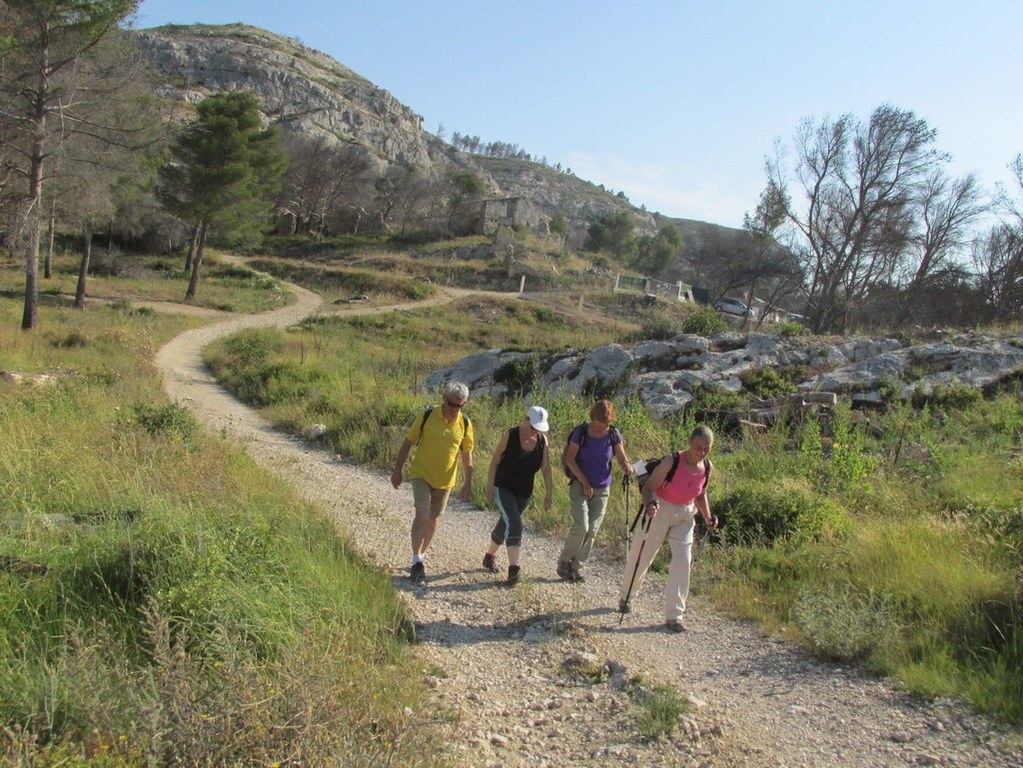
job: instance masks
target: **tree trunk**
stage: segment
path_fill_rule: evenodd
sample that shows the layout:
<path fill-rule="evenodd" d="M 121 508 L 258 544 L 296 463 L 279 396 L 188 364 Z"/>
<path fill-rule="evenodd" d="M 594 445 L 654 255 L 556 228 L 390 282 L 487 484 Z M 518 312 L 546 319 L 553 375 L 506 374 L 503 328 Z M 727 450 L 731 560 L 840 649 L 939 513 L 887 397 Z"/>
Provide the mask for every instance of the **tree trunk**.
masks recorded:
<path fill-rule="evenodd" d="M 26 285 L 22 329 L 27 330 L 35 328 L 38 321 L 38 273 L 41 229 L 40 222 L 40 207 L 42 200 L 42 184 L 46 145 L 46 110 L 48 95 L 48 79 L 45 74 L 48 67 L 48 48 L 43 53 L 40 79 L 36 99 L 34 122 L 34 134 L 31 148 L 29 202 L 27 213 L 26 225 L 29 229 L 29 244 L 25 255 Z"/>
<path fill-rule="evenodd" d="M 191 275 L 185 297 L 185 301 L 187 302 L 195 298 L 199 281 L 201 265 L 204 251 L 206 238 L 208 230 L 208 222 L 204 220 L 199 230 L 198 239 L 195 256 L 192 265 Z"/>
<path fill-rule="evenodd" d="M 46 254 L 44 262 L 44 278 L 49 279 L 52 277 L 52 260 L 54 247 L 55 231 L 55 198 L 51 202 L 51 209 L 48 224 L 48 241 Z"/>
<path fill-rule="evenodd" d="M 74 309 L 84 310 L 85 305 L 86 287 L 89 265 L 91 257 L 92 231 L 91 227 L 87 225 L 83 225 L 82 230 L 82 242 L 81 261 L 74 305 Z"/>
<path fill-rule="evenodd" d="M 192 235 L 189 242 L 189 247 L 184 268 L 186 273 L 191 273 L 200 231 L 200 225 L 196 224 L 192 232 Z"/>

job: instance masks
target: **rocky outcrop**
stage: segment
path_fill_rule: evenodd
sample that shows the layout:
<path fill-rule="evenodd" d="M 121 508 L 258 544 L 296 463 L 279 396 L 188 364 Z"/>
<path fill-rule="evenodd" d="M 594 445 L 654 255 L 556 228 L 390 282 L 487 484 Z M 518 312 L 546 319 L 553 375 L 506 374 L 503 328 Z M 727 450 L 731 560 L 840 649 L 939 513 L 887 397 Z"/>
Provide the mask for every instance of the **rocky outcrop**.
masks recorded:
<path fill-rule="evenodd" d="M 893 339 L 837 339 L 727 333 L 708 337 L 681 335 L 669 341 L 646 341 L 630 349 L 614 343 L 583 354 L 572 349 L 543 362 L 545 368 L 536 385 L 552 392 L 566 391 L 574 393 L 606 389 L 634 393 L 659 419 L 679 413 L 693 400 L 693 393 L 700 388 L 716 388 L 743 394 L 742 374 L 765 369 L 800 374 L 795 387 L 802 392 L 869 393 L 882 388 L 907 398 L 918 392 L 930 392 L 936 387 L 957 384 L 985 388 L 1023 374 L 1023 338 L 974 337 L 928 344 L 908 345 Z M 475 394 L 505 395 L 510 389 L 501 373 L 530 357 L 528 353 L 493 350 L 468 357 L 448 369 L 435 372 L 424 383 L 424 390 L 434 390 L 447 380 L 464 381 Z"/>
<path fill-rule="evenodd" d="M 254 27 L 238 24 L 222 26 L 168 26 L 136 32 L 138 48 L 159 82 L 158 93 L 170 99 L 194 103 L 212 93 L 250 89 L 260 97 L 267 120 L 287 129 L 361 145 L 382 163 L 393 163 L 433 169 L 437 139 L 424 132 L 421 117 L 388 93 L 330 57 L 292 40 Z"/>

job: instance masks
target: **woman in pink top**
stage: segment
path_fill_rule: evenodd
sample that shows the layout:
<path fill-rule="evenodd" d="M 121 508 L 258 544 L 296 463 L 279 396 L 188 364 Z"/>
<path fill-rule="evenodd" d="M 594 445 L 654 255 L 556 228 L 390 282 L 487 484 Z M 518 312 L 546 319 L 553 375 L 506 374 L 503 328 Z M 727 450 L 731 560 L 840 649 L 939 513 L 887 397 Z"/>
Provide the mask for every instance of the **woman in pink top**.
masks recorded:
<path fill-rule="evenodd" d="M 644 520 L 645 535 L 636 537 L 630 549 L 620 591 L 619 611 L 629 613 L 629 597 L 638 590 L 642 580 L 665 538 L 669 541 L 671 556 L 665 599 L 666 627 L 680 633 L 684 628 L 682 621 L 688 593 L 695 515 L 699 512 L 710 530 L 715 527 L 707 494 L 710 465 L 708 457 L 713 443 L 713 431 L 702 425 L 695 428 L 689 438 L 687 450 L 681 453 L 673 477 L 668 478 L 674 463 L 674 453 L 664 457 L 651 473 L 643 487 L 644 512 L 648 520 Z"/>

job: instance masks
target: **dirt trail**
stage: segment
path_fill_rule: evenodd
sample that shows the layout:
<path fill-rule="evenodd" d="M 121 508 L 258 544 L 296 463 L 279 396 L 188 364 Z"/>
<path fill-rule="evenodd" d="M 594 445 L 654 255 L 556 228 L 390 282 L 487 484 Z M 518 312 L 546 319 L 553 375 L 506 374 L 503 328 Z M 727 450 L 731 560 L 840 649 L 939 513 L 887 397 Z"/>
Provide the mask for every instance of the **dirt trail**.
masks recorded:
<path fill-rule="evenodd" d="M 555 578 L 554 567 L 561 543 L 527 529 L 522 554 L 524 582 L 511 591 L 479 566 L 496 514 L 453 501 L 428 554 L 426 588 L 414 587 L 403 579 L 409 561 L 410 487 L 393 490 L 386 475 L 361 469 L 319 448 L 282 435 L 218 386 L 201 363 L 201 350 L 214 339 L 248 326 L 289 326 L 322 307 L 321 298 L 295 286 L 296 303 L 274 312 L 235 318 L 181 334 L 161 349 L 156 358 L 168 397 L 190 408 L 213 431 L 223 430 L 244 444 L 257 462 L 293 482 L 299 494 L 324 507 L 373 563 L 392 575 L 413 616 L 436 695 L 435 707 L 416 716 L 434 721 L 445 711 L 458 716 L 451 728 L 452 755 L 463 766 L 663 765 L 668 766 L 1023 766 L 1019 733 L 1002 730 L 953 701 L 924 702 L 899 693 L 887 682 L 847 668 L 818 663 L 787 642 L 763 638 L 754 626 L 718 615 L 706 600 L 693 598 L 685 632 L 677 636 L 662 628 L 660 579 L 650 578 L 621 627 L 615 610 L 621 564 L 605 557 L 592 558 L 584 585 L 569 585 Z M 638 672 L 652 682 L 670 684 L 690 699 L 692 707 L 674 738 L 649 743 L 638 736 L 633 707 L 619 681 Z M 595 684 L 566 675 L 565 664 L 608 662 L 614 675 Z M 355 314 L 389 311 L 396 307 L 351 307 L 344 311 Z M 477 471 L 484 471 L 490 456 L 476 456 Z"/>

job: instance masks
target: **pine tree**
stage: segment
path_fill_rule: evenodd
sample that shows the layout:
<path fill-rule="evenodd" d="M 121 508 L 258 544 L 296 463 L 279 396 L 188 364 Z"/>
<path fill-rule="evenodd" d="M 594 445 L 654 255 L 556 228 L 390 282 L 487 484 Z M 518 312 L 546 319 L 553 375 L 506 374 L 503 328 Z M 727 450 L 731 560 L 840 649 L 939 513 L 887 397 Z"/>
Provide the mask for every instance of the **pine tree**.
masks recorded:
<path fill-rule="evenodd" d="M 275 189 L 285 169 L 285 161 L 278 147 L 278 134 L 275 128 L 262 129 L 258 98 L 249 91 L 211 95 L 198 104 L 196 117 L 179 135 L 171 146 L 171 159 L 159 172 L 158 198 L 168 211 L 195 226 L 199 234 L 185 301 L 196 297 L 204 249 L 209 233 L 216 228 L 222 236 L 240 238 L 256 232 L 267 219 L 271 208 L 270 196 Z"/>

